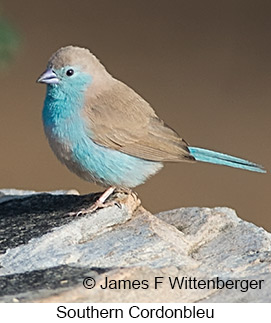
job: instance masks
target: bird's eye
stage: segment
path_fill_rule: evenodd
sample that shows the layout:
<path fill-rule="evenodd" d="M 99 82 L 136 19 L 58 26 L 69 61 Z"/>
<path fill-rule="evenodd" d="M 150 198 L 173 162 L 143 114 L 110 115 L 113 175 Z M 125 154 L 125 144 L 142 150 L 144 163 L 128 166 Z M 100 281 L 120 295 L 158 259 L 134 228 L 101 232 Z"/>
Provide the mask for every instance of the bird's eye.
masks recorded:
<path fill-rule="evenodd" d="M 67 69 L 66 75 L 68 76 L 72 76 L 74 74 L 74 70 L 73 69 L 69 69 L 68 71 Z"/>

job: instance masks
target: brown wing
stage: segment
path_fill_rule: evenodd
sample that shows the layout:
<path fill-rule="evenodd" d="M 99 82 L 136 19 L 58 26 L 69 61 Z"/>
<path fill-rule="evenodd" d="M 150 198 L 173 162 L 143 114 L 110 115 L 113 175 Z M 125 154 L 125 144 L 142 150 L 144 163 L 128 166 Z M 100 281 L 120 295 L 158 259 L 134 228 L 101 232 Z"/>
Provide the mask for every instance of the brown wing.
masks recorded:
<path fill-rule="evenodd" d="M 94 142 L 100 145 L 134 156 L 148 160 L 157 161 L 193 161 L 194 159 L 190 154 L 187 148 L 187 143 L 173 130 L 160 120 L 148 103 L 130 88 L 120 81 L 114 80 L 113 86 L 111 85 L 109 89 L 104 91 L 96 97 L 90 96 L 86 103 L 84 111 L 89 131 L 89 135 Z"/>

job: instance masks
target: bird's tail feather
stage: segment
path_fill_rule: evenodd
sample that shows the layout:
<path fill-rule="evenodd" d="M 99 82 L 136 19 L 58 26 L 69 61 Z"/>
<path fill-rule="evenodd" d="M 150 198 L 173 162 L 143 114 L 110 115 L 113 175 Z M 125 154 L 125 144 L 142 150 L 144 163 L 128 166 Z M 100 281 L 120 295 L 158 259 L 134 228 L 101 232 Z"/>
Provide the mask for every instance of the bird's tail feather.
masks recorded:
<path fill-rule="evenodd" d="M 188 147 L 189 150 L 192 156 L 198 161 L 216 164 L 223 165 L 231 167 L 243 169 L 256 172 L 265 173 L 266 173 L 266 171 L 262 166 L 243 159 L 232 156 L 226 154 L 213 151 L 201 148 L 195 147 Z"/>

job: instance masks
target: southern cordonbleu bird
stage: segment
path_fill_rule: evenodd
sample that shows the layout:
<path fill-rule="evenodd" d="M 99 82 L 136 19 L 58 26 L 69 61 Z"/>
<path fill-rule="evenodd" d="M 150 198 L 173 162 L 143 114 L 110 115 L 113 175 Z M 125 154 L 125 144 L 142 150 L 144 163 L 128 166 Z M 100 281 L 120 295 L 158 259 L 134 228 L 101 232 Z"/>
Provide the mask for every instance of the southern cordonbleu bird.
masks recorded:
<path fill-rule="evenodd" d="M 37 82 L 48 84 L 43 111 L 43 120 L 45 132 L 51 147 L 58 159 L 72 171 L 85 180 L 99 184 L 108 188 L 95 204 L 95 209 L 103 204 L 116 187 L 124 189 L 135 187 L 145 182 L 147 178 L 156 173 L 162 168 L 164 162 L 191 162 L 198 161 L 229 166 L 257 172 L 265 172 L 262 166 L 239 158 L 197 147 L 192 147 L 158 117 L 152 107 L 139 95 L 125 84 L 111 76 L 105 68 L 99 61 L 88 49 L 70 46 L 58 49 L 50 58 L 45 72 L 39 78 Z"/>

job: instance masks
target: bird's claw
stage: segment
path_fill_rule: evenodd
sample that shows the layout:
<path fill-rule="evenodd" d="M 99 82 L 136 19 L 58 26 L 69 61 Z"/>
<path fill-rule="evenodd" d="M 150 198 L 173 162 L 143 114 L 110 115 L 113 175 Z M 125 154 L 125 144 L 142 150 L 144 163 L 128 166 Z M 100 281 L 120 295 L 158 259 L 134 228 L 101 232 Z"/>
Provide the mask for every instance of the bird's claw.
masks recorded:
<path fill-rule="evenodd" d="M 116 206 L 120 209 L 122 209 L 122 206 L 120 202 L 114 201 L 103 203 L 101 201 L 97 200 L 97 201 L 93 203 L 90 207 L 83 209 L 77 212 L 71 212 L 66 215 L 70 216 L 77 217 L 85 215 L 94 213 L 96 210 L 112 206 Z"/>
<path fill-rule="evenodd" d="M 120 209 L 122 209 L 122 207 L 121 203 L 115 201 L 114 204 L 115 205 Z"/>

